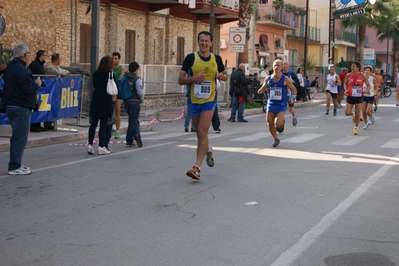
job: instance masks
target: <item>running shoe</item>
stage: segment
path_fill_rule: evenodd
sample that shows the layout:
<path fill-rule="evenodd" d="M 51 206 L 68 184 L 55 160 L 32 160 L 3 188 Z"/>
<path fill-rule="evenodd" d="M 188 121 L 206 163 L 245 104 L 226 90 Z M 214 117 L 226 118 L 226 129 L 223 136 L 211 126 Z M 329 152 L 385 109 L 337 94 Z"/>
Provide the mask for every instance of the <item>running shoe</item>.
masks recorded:
<path fill-rule="evenodd" d="M 284 123 L 283 126 L 279 127 L 276 127 L 276 131 L 279 133 L 282 133 L 284 130 Z"/>
<path fill-rule="evenodd" d="M 343 109 L 343 106 L 340 104 L 338 104 L 337 107 L 339 109 Z"/>
<path fill-rule="evenodd" d="M 377 110 L 377 105 L 374 109 L 375 113 Z"/>
<path fill-rule="evenodd" d="M 297 125 L 297 118 L 295 117 L 292 118 L 292 123 L 294 127 Z"/>
<path fill-rule="evenodd" d="M 337 109 L 334 109 L 333 114 L 333 116 L 336 116 L 337 114 Z"/>
<path fill-rule="evenodd" d="M 358 135 L 358 128 L 356 127 L 354 127 L 353 132 L 354 135 Z"/>
<path fill-rule="evenodd" d="M 280 140 L 279 139 L 275 139 L 275 141 L 273 145 L 273 147 L 278 147 L 280 143 Z"/>
<path fill-rule="evenodd" d="M 329 115 L 329 110 L 326 110 L 326 113 L 324 114 Z"/>
<path fill-rule="evenodd" d="M 200 171 L 198 167 L 197 166 L 193 166 L 192 169 L 188 170 L 186 174 L 188 176 L 195 180 L 199 181 L 200 179 Z"/>
<path fill-rule="evenodd" d="M 371 124 L 374 124 L 375 122 L 375 120 L 374 116 L 371 116 L 370 118 Z"/>
<path fill-rule="evenodd" d="M 206 154 L 206 162 L 209 167 L 213 167 L 215 164 L 215 160 L 213 156 L 213 150 L 211 146 L 209 146 L 209 150 Z"/>
<path fill-rule="evenodd" d="M 366 124 L 363 128 L 364 130 L 368 130 L 369 128 L 369 124 Z M 355 135 L 356 135 L 356 134 L 355 133 Z"/>
<path fill-rule="evenodd" d="M 120 137 L 120 132 L 119 131 L 115 131 L 114 134 L 114 139 L 119 139 Z"/>
<path fill-rule="evenodd" d="M 221 132 L 221 129 L 219 129 L 221 128 L 217 129 L 215 133 L 218 134 L 222 133 Z"/>

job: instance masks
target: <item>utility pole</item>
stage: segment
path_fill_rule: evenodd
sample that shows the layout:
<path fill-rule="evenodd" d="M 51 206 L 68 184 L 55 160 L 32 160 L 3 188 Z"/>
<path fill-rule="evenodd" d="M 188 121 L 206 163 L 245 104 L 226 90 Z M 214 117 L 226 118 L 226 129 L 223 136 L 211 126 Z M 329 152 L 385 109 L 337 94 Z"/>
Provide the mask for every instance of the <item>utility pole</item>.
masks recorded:
<path fill-rule="evenodd" d="M 99 46 L 99 26 L 100 4 L 100 0 L 92 0 L 92 16 L 91 27 L 90 58 L 90 70 L 91 76 L 95 71 L 96 69 L 98 64 Z M 90 96 L 91 96 L 94 90 L 93 83 L 91 82 L 90 92 Z"/>
<path fill-rule="evenodd" d="M 307 57 L 308 51 L 308 34 L 309 12 L 309 0 L 306 0 L 306 8 L 305 27 L 305 38 L 304 47 L 305 45 L 304 54 L 304 62 L 303 71 L 303 75 L 306 76 L 307 70 Z"/>
<path fill-rule="evenodd" d="M 214 41 L 215 41 L 214 30 L 214 16 L 215 18 L 214 11 L 214 0 L 211 0 L 211 4 L 210 17 L 210 30 L 209 32 L 211 33 L 213 40 Z M 210 51 L 212 54 L 213 50 L 213 44 L 210 48 Z"/>

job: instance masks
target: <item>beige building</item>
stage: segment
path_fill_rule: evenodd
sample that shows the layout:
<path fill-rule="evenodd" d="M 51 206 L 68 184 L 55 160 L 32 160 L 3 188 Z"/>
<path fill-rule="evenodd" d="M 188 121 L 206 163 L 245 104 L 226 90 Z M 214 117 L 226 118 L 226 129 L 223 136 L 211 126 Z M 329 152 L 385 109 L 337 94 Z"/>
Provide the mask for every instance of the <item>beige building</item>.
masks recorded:
<path fill-rule="evenodd" d="M 197 33 L 203 30 L 209 30 L 210 0 L 202 0 L 188 6 L 188 0 L 167 0 L 163 1 L 149 0 L 130 1 L 126 0 L 101 0 L 100 19 L 99 58 L 116 51 L 122 55 L 121 63 L 136 61 L 142 64 L 169 65 L 181 64 L 186 54 L 197 50 Z M 90 1 L 76 0 L 0 0 L 0 12 L 6 22 L 6 28 L 4 33 L 0 38 L 3 49 L 10 49 L 19 42 L 27 42 L 33 54 L 40 49 L 46 50 L 48 54 L 59 53 L 62 60 L 61 64 L 68 66 L 72 64 L 88 64 L 90 60 L 91 14 Z M 237 10 L 233 8 L 234 1 L 221 1 L 223 5 L 215 8 L 214 38 L 220 40 L 219 32 L 220 24 L 236 20 L 238 16 Z M 215 51 L 220 43 L 215 42 Z"/>

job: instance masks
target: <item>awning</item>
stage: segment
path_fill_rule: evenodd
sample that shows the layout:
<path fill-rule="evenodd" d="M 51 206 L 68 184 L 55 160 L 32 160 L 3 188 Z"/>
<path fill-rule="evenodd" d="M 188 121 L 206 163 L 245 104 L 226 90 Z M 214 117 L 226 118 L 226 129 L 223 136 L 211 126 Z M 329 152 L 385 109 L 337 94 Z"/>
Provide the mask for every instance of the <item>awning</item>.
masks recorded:
<path fill-rule="evenodd" d="M 265 57 L 269 57 L 270 55 L 270 53 L 266 52 L 259 52 L 259 56 Z"/>
<path fill-rule="evenodd" d="M 277 56 L 275 56 L 284 60 L 285 59 L 285 55 L 283 54 L 277 53 Z"/>

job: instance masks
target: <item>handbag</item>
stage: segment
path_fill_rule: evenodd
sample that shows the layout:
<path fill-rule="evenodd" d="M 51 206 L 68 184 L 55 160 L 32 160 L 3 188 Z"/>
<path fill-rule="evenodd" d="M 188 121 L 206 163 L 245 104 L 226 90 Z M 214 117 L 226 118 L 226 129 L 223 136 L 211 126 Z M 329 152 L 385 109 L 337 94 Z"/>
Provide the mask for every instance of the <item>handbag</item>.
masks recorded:
<path fill-rule="evenodd" d="M 116 84 L 114 79 L 113 78 L 113 73 L 111 72 L 109 72 L 109 77 L 106 90 L 109 95 L 117 95 L 118 93 L 117 85 Z"/>

